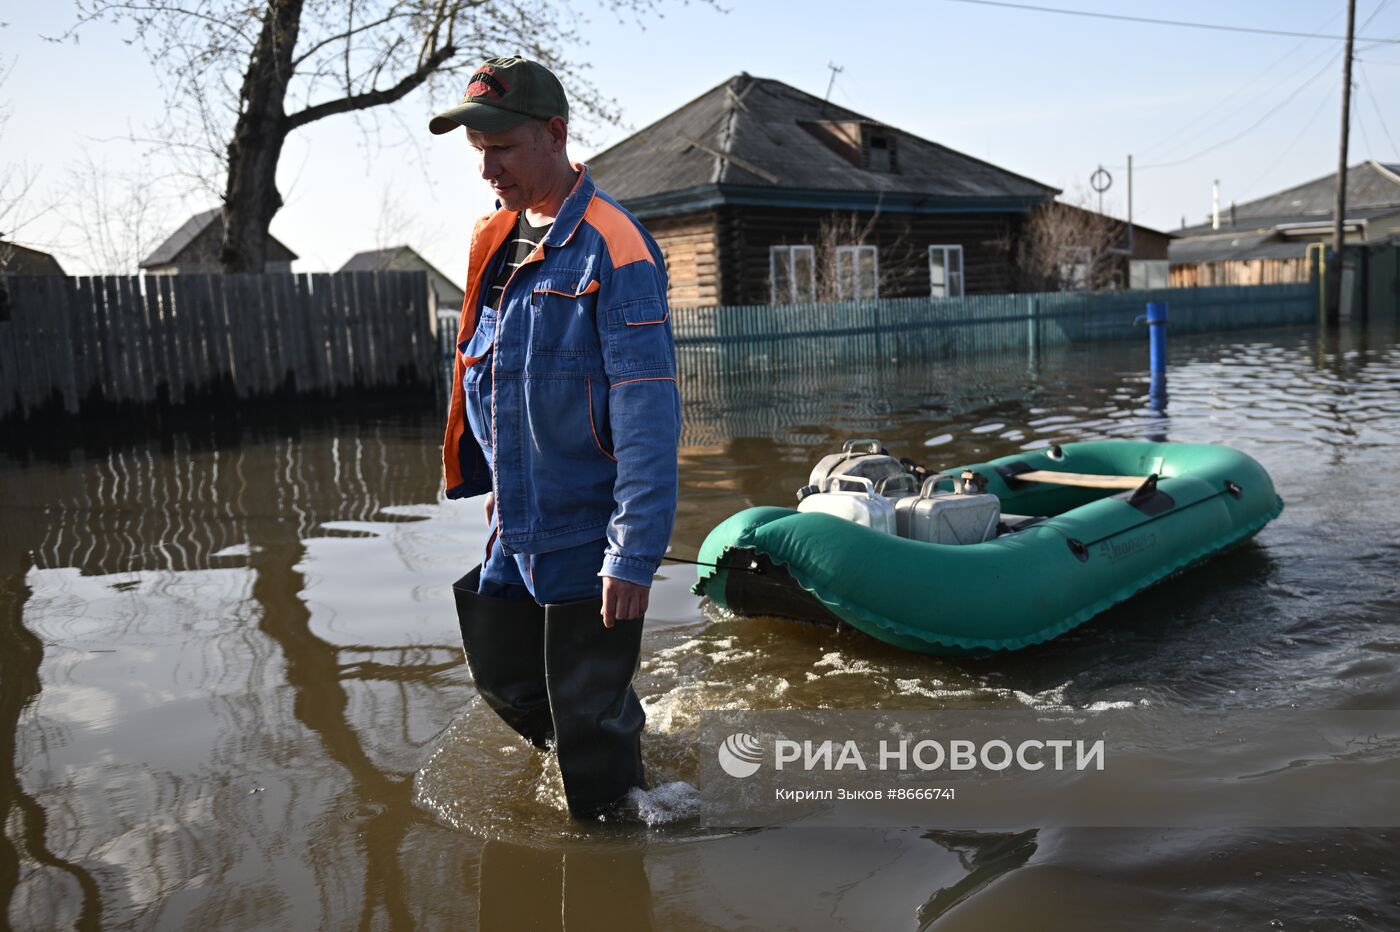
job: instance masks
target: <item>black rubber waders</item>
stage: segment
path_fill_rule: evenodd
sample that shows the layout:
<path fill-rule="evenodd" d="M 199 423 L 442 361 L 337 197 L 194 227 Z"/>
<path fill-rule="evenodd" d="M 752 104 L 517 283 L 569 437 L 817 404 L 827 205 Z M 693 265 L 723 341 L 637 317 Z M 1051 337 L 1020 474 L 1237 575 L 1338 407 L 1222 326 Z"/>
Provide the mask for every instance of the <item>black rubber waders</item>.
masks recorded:
<path fill-rule="evenodd" d="M 594 818 L 622 800 L 632 788 L 644 785 L 640 740 L 646 716 L 631 683 L 639 664 L 643 619 L 617 620 L 612 629 L 602 626 L 600 599 L 546 605 L 545 665 L 548 696 L 553 715 L 559 760 L 570 811 L 577 818 Z"/>
<path fill-rule="evenodd" d="M 545 681 L 544 655 L 545 609 L 530 599 L 507 599 L 482 596 L 477 593 L 481 567 L 479 566 L 453 584 L 455 601 L 466 659 L 478 691 L 487 704 L 513 729 L 540 749 L 555 737 Z"/>
<path fill-rule="evenodd" d="M 570 813 L 577 818 L 591 819 L 612 809 L 633 788 L 644 785 L 640 745 L 646 715 L 631 684 L 639 664 L 643 619 L 619 620 L 611 630 L 602 626 L 600 598 L 541 606 L 530 599 L 503 599 L 479 595 L 479 566 L 454 583 L 454 594 L 467 662 L 481 697 L 508 725 L 540 749 L 555 741 Z"/>

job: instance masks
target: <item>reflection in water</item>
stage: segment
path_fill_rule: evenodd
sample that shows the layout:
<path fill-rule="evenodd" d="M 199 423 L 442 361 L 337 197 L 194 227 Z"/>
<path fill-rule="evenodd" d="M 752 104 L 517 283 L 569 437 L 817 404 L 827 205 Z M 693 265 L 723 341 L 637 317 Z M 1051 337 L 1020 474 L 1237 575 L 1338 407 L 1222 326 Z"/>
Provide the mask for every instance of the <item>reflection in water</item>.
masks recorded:
<path fill-rule="evenodd" d="M 643 862 L 643 849 L 635 847 L 542 849 L 489 840 L 481 850 L 477 888 L 480 892 L 479 921 L 480 932 L 518 932 L 522 930 L 597 930 L 643 932 L 652 929 L 651 892 Z"/>
<path fill-rule="evenodd" d="M 1056 871 L 1069 872 L 1083 894 L 1075 922 L 1151 920 L 1151 904 L 1173 898 L 1185 913 L 1243 926 L 1337 910 L 1362 888 L 1376 928 L 1400 924 L 1379 871 L 1400 853 L 1385 833 L 1352 833 L 1317 877 L 1309 847 L 1334 843 L 1329 833 L 1275 833 L 1265 859 L 1237 832 L 1211 840 L 1246 877 L 1263 869 L 1301 882 L 1257 880 L 1260 896 L 1231 899 L 1198 869 L 1197 834 L 1166 846 L 1122 832 L 1108 854 L 1075 833 L 1010 835 L 784 829 L 727 837 L 698 838 L 679 787 L 696 768 L 695 720 L 702 709 L 854 708 L 1400 707 L 1398 506 L 1375 491 L 1400 447 L 1400 355 L 1393 333 L 1315 338 L 1310 332 L 1174 340 L 1170 418 L 1151 417 L 1145 347 L 1104 345 L 919 367 L 888 365 L 804 374 L 754 370 L 714 382 L 684 380 L 686 432 L 674 553 L 690 557 L 715 521 L 750 504 L 788 502 L 815 458 L 850 437 L 875 435 L 896 452 L 941 467 L 1064 440 L 1166 433 L 1174 440 L 1228 442 L 1262 459 L 1289 506 L 1260 539 L 1039 649 L 996 658 L 923 658 L 832 629 L 704 614 L 688 591 L 692 568 L 662 567 L 638 680 L 648 713 L 654 824 L 613 838 L 565 822 L 551 757 L 518 750 L 474 698 L 457 643 L 448 587 L 483 547 L 479 503 L 440 500 L 437 416 L 331 423 L 216 440 L 194 434 L 0 467 L 0 897 L 13 927 L 296 928 L 522 927 L 530 917 L 575 928 L 606 917 L 610 928 L 944 928 L 995 913 L 1000 928 L 1040 924 Z M 1132 898 L 1096 888 L 1130 862 Z"/>
<path fill-rule="evenodd" d="M 967 874 L 955 884 L 939 889 L 918 909 L 917 916 L 920 932 L 931 927 L 940 917 L 1002 876 L 1024 865 L 1036 851 L 1036 829 L 1020 833 L 990 834 L 970 832 L 930 831 L 925 837 L 956 853 Z"/>
<path fill-rule="evenodd" d="M 19 901 L 21 915 L 48 915 L 82 930 L 95 930 L 102 926 L 102 911 L 97 882 L 89 871 L 50 850 L 47 813 L 37 800 L 23 788 L 17 768 L 16 741 L 21 715 L 41 690 L 39 673 L 43 656 L 43 644 L 23 625 L 23 606 L 29 595 L 23 572 L 10 573 L 19 567 L 6 566 L 0 581 L 0 684 L 0 825 L 7 827 L 0 839 L 0 904 L 9 916 L 12 898 Z M 68 909 L 59 901 L 25 903 L 19 895 L 22 864 L 24 860 L 54 871 L 70 882 Z M 41 894 L 32 889 L 24 892 L 38 899 Z M 76 897 L 70 887 L 77 886 Z"/>

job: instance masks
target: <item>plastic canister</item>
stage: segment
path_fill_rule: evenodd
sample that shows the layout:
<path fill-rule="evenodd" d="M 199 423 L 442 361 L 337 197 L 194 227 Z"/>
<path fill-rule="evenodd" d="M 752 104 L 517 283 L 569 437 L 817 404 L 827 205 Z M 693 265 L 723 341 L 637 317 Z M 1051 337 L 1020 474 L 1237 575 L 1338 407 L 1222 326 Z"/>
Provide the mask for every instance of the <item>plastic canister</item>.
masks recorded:
<path fill-rule="evenodd" d="M 799 502 L 797 511 L 830 514 L 885 533 L 896 534 L 895 506 L 891 501 L 876 493 L 874 483 L 868 478 L 861 476 L 835 475 L 822 480 L 817 493 L 808 495 Z"/>
<path fill-rule="evenodd" d="M 895 501 L 897 534 L 902 537 L 932 543 L 961 545 L 984 542 L 996 536 L 1000 512 L 1000 501 L 996 495 L 971 491 L 976 487 L 967 482 L 955 479 L 959 491 L 943 492 L 936 489 L 937 482 L 949 476 L 932 476 L 927 479 L 917 497 L 910 496 Z"/>

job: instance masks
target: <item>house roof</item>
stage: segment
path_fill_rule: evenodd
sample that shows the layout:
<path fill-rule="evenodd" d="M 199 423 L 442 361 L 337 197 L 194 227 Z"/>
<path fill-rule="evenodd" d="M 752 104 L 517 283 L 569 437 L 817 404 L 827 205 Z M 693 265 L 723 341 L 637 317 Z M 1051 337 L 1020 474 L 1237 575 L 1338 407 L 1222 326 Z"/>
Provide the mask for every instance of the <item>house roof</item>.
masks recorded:
<path fill-rule="evenodd" d="M 1264 197 L 1234 206 L 1235 220 L 1233 230 L 1269 230 L 1292 224 L 1330 220 L 1334 209 L 1336 172 Z M 1346 221 L 1361 220 L 1400 212 L 1400 164 L 1371 160 L 1348 168 L 1346 191 Z M 1176 231 L 1178 238 L 1216 233 L 1208 222 Z M 1222 225 L 1228 222 L 1229 210 L 1221 210 Z"/>
<path fill-rule="evenodd" d="M 726 81 L 593 158 L 588 165 L 601 188 L 638 213 L 666 203 L 752 199 L 749 202 L 808 200 L 818 207 L 833 194 L 857 195 L 859 199 L 917 210 L 1026 209 L 1055 195 L 1058 190 L 830 103 L 777 80 L 752 77 L 745 72 Z M 859 166 L 802 125 L 844 123 L 879 125 L 894 140 L 898 171 L 878 171 Z"/>
<path fill-rule="evenodd" d="M 1282 239 L 1274 232 L 1237 231 L 1239 232 L 1175 239 L 1168 244 L 1168 259 L 1173 264 L 1190 264 L 1234 260 L 1300 258 L 1306 255 L 1308 240 Z"/>
<path fill-rule="evenodd" d="M 58 261 L 51 254 L 0 239 L 0 272 L 28 275 L 65 275 L 64 271 Z"/>
<path fill-rule="evenodd" d="M 383 249 L 365 251 L 354 254 L 338 271 L 377 271 L 425 269 L 451 282 L 451 279 L 430 263 L 407 244 Z"/>
<path fill-rule="evenodd" d="M 417 251 L 406 245 L 402 245 L 383 249 L 359 252 L 352 256 L 338 271 L 343 272 L 372 271 L 428 271 L 430 286 L 436 295 L 440 304 L 459 304 L 465 296 L 462 287 L 453 279 L 443 273 L 420 255 Z"/>
<path fill-rule="evenodd" d="M 212 224 L 216 222 L 222 225 L 222 208 L 216 208 L 193 215 L 139 264 L 143 268 L 168 264 L 176 261 L 179 255 L 202 233 Z M 299 257 L 274 237 L 269 237 L 270 242 L 275 244 L 288 254 L 289 259 L 294 260 Z"/>

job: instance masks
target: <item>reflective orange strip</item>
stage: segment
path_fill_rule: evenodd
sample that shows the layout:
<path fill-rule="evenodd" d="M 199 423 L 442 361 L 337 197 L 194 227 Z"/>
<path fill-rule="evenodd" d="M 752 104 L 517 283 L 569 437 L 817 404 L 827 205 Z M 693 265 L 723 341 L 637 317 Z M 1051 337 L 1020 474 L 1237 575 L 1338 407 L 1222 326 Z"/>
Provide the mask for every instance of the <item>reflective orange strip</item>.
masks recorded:
<path fill-rule="evenodd" d="M 574 298 L 580 297 L 600 291 L 600 284 L 597 280 L 593 280 L 587 285 L 583 291 L 576 293 L 571 293 L 552 289 L 542 288 L 538 288 L 534 290 L 534 294 L 552 294 L 565 297 Z"/>
<path fill-rule="evenodd" d="M 623 320 L 629 326 L 646 326 L 660 324 L 669 319 L 670 313 L 669 306 L 666 313 L 660 320 L 654 321 L 646 321 L 634 323 L 630 321 Z"/>
<path fill-rule="evenodd" d="M 614 388 L 623 385 L 635 382 L 654 381 L 676 381 L 675 377 L 650 377 L 646 378 L 631 379 L 610 384 L 610 388 Z"/>

